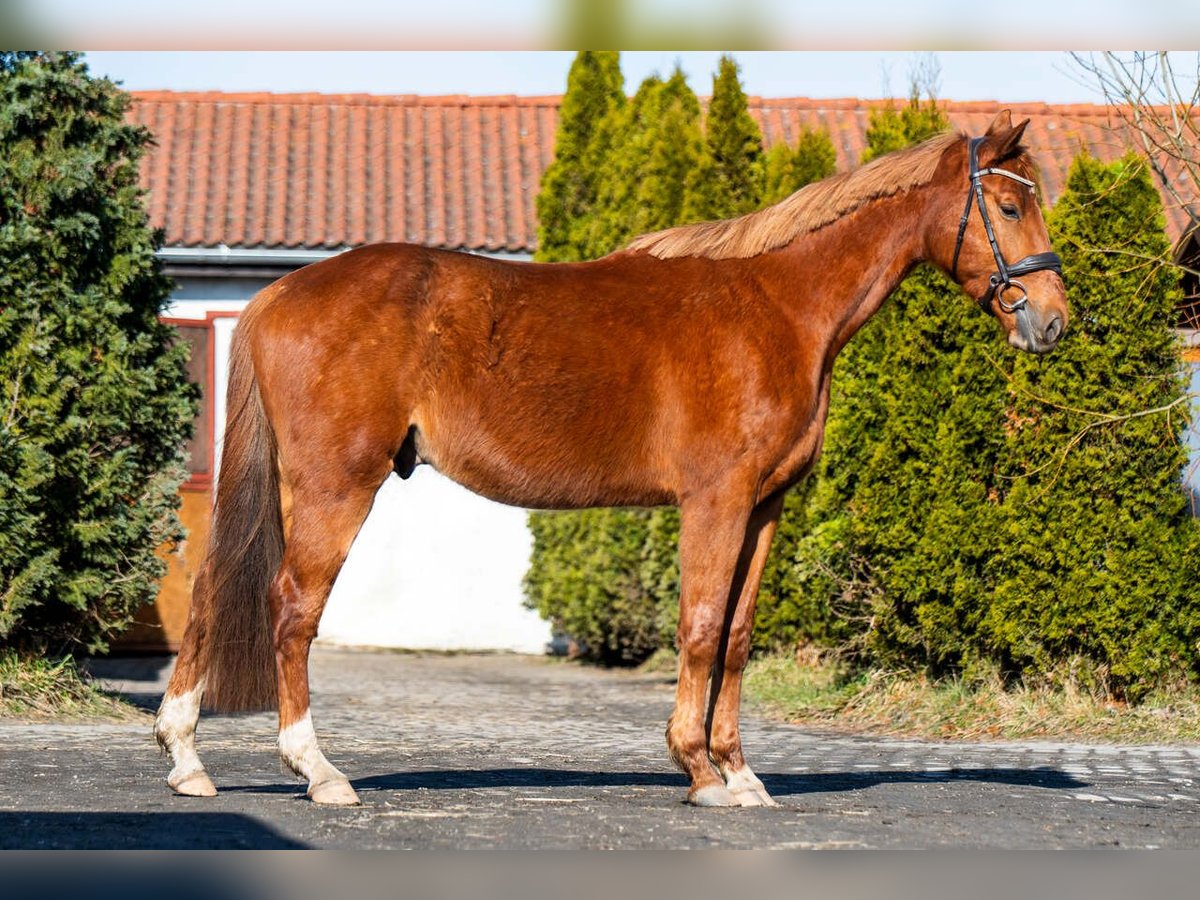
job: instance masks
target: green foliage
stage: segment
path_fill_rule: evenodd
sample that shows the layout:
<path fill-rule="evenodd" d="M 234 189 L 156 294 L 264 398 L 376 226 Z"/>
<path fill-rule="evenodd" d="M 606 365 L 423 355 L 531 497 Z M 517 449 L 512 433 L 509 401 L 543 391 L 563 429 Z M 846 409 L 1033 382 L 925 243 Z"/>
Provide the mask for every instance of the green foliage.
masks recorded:
<path fill-rule="evenodd" d="M 774 145 L 766 152 L 763 202 L 764 206 L 779 202 L 805 185 L 821 180 L 835 173 L 836 167 L 836 151 L 828 135 L 823 131 L 803 129 L 794 148 L 782 140 Z"/>
<path fill-rule="evenodd" d="M 644 588 L 639 577 L 643 546 L 646 540 L 648 514 L 618 509 L 593 509 L 584 511 L 536 513 L 528 517 L 534 542 L 530 568 L 524 581 L 528 602 L 557 627 L 579 641 L 589 657 L 608 664 L 638 663 L 661 645 L 660 612 L 653 597 Z"/>
<path fill-rule="evenodd" d="M 988 359 L 998 353 L 994 324 L 980 314 L 941 273 L 922 267 L 903 284 L 849 345 L 836 364 L 824 452 L 808 510 L 811 529 L 794 547 L 799 587 L 833 615 L 805 637 L 818 642 L 857 640 L 852 647 L 880 664 L 938 667 L 960 652 L 957 629 L 986 606 L 986 586 L 972 575 L 990 552 L 995 510 L 985 475 L 1001 454 L 1006 381 Z M 948 602 L 954 613 L 932 622 L 928 613 Z"/>
<path fill-rule="evenodd" d="M 155 550 L 183 533 L 175 513 L 182 451 L 195 411 L 195 391 L 185 378 L 186 349 L 157 317 L 170 289 L 154 261 L 157 238 L 148 226 L 138 183 L 138 162 L 150 135 L 122 122 L 128 99 L 110 81 L 91 78 L 75 54 L 7 57 L 0 71 L 0 388 L 4 400 L 0 421 L 0 644 L 30 652 L 94 652 L 144 604 L 155 597 L 164 567 Z"/>
<path fill-rule="evenodd" d="M 678 518 L 675 510 L 598 509 L 555 513 L 532 513 L 529 518 L 535 549 L 525 583 L 527 602 L 582 645 L 589 657 L 608 664 L 638 663 L 669 641 L 675 627 L 678 578 L 672 534 L 678 535 Z M 597 143 L 609 149 L 605 160 L 595 164 L 593 205 L 581 212 L 574 231 L 577 243 L 570 258 L 592 258 L 611 252 L 636 235 L 677 224 L 682 218 L 687 179 L 701 155 L 700 105 L 678 68 L 666 82 L 654 75 L 645 80 L 630 104 L 615 106 L 597 128 Z"/>
<path fill-rule="evenodd" d="M 1185 423 L 1179 357 L 1169 325 L 1178 290 L 1163 260 L 1168 255 L 1160 202 L 1142 162 L 1132 157 L 1107 167 L 1086 157 L 1077 160 L 1049 226 L 1063 260 L 1074 321 L 1060 347 L 1045 359 L 1016 354 L 997 345 L 995 330 L 940 273 L 919 269 L 852 341 L 837 363 L 825 449 L 807 512 L 811 528 L 794 549 L 798 582 L 833 621 L 806 623 L 800 638 L 849 645 L 865 663 L 944 674 L 1002 670 L 1008 677 L 1051 678 L 1067 659 L 1101 674 L 1107 688 L 1135 697 L 1163 681 L 1196 675 L 1199 610 L 1193 589 L 1200 571 L 1200 533 L 1187 510 L 1179 476 L 1186 457 L 1179 436 Z M 890 131 L 878 130 L 878 141 L 894 140 Z"/>
<path fill-rule="evenodd" d="M 946 549 L 971 551 L 984 545 L 955 533 L 948 544 L 938 543 L 939 532 L 956 513 L 967 512 L 960 525 L 983 523 L 991 507 L 979 508 L 979 470 L 990 467 L 999 454 L 960 440 L 964 435 L 993 432 L 1003 412 L 1003 377 L 978 354 L 994 348 L 994 327 L 969 306 L 945 276 L 922 266 L 908 278 L 843 351 L 836 364 L 823 455 L 811 482 L 806 527 L 789 532 L 784 521 L 775 551 L 792 565 L 793 587 L 815 615 L 756 637 L 766 647 L 782 639 L 837 647 L 864 662 L 928 667 L 944 659 L 944 648 L 929 641 L 917 623 L 912 602 L 897 595 L 897 578 L 909 573 L 935 595 L 957 597 L 957 559 L 930 560 Z M 945 125 L 934 105 L 924 106 L 915 95 L 901 111 L 891 106 L 872 112 L 863 163 L 928 138 Z M 970 611 L 978 592 L 963 598 L 962 608 Z"/>
<path fill-rule="evenodd" d="M 923 141 L 949 129 L 948 119 L 932 97 L 923 100 L 915 85 L 907 103 L 898 110 L 892 104 L 871 111 L 866 135 L 867 146 L 862 158 L 862 163 L 867 163 L 879 157 Z"/>
<path fill-rule="evenodd" d="M 1188 458 L 1180 436 L 1187 429 L 1186 383 L 1171 322 L 1181 294 L 1171 266 L 1161 202 L 1144 159 L 1131 155 L 1108 166 L 1087 156 L 1077 158 L 1048 224 L 1061 252 L 1074 315 L 1071 336 L 1049 360 L 1017 358 L 1002 475 L 1012 478 L 999 544 L 987 570 L 996 588 L 980 629 L 982 638 L 1003 661 L 1023 670 L 1044 671 L 1054 658 L 1078 655 L 1110 668 L 1115 685 L 1139 692 L 1172 677 L 1197 674 L 1200 663 L 1200 530 L 1191 515 L 1180 477 Z"/>
<path fill-rule="evenodd" d="M 693 220 L 733 216 L 762 205 L 765 176 L 761 137 L 748 109 L 733 60 L 725 58 L 716 77 L 705 132 L 700 131 L 700 105 L 678 68 L 669 79 L 647 77 L 630 104 L 612 107 L 595 129 L 595 143 L 606 148 L 605 159 L 596 161 L 592 206 L 581 209 L 569 230 L 577 244 L 557 259 L 590 258 L 612 252 L 636 235 Z M 673 642 L 678 619 L 679 573 L 678 559 L 679 513 L 675 508 L 601 510 L 530 514 L 535 549 L 525 583 L 527 602 L 580 643 L 592 658 L 609 663 L 635 663 Z M 797 147 L 775 155 L 774 186 L 785 195 L 832 171 L 835 154 L 827 135 L 805 131 Z M 776 594 L 762 602 L 771 633 L 798 633 L 792 622 L 808 614 L 808 602 L 783 588 L 792 583 L 791 566 L 772 560 L 764 581 Z M 788 498 L 788 508 L 799 515 L 803 505 L 798 498 Z M 786 521 L 782 530 L 796 529 Z"/>
<path fill-rule="evenodd" d="M 818 475 L 787 499 L 758 600 L 753 646 L 760 651 L 809 642 L 861 651 L 862 635 L 873 616 L 878 587 L 869 579 L 868 556 L 859 549 L 853 529 L 861 521 L 848 512 L 862 470 L 873 461 L 883 469 L 889 463 L 883 454 L 922 454 L 926 449 L 905 444 L 922 436 L 913 428 L 912 415 L 893 402 L 906 378 L 923 378 L 930 348 L 964 333 L 979 336 L 988 328 L 956 299 L 955 289 L 939 274 L 922 269 L 910 277 L 842 353 L 836 365 L 825 444 Z M 947 126 L 934 104 L 923 104 L 915 97 L 901 111 L 891 107 L 872 112 L 864 161 L 923 140 Z M 804 132 L 789 167 L 792 172 L 824 176 L 835 158 L 833 146 L 824 133 Z M 938 329 L 948 311 L 954 321 L 943 335 Z M 918 337 L 908 327 L 914 321 L 923 325 Z M 791 193 L 782 185 L 777 192 Z"/>
<path fill-rule="evenodd" d="M 728 218 L 752 211 L 760 206 L 763 193 L 763 149 L 761 132 L 749 112 L 747 99 L 738 79 L 738 67 L 731 57 L 724 55 L 720 60 L 718 73 L 713 80 L 713 91 L 706 119 L 702 156 L 688 177 L 688 193 L 683 221 L 698 221 Z"/>
<path fill-rule="evenodd" d="M 579 51 L 570 69 L 567 90 L 563 97 L 555 146 L 556 158 L 544 174 L 536 203 L 539 226 L 537 259 L 541 261 L 572 261 L 583 259 L 579 229 L 596 202 L 596 180 L 608 153 L 611 132 L 600 127 L 603 122 L 626 105 L 618 54 L 614 51 Z"/>
<path fill-rule="evenodd" d="M 699 163 L 701 152 L 700 105 L 678 67 L 666 82 L 653 75 L 644 80 L 629 106 L 617 112 L 601 127 L 610 136 L 611 156 L 600 168 L 596 203 L 586 228 L 583 248 L 586 258 L 599 257 L 619 248 L 634 236 L 683 222 L 687 179 Z"/>
<path fill-rule="evenodd" d="M 6 73 L 11 71 L 26 61 L 37 57 L 37 51 L 0 51 L 0 73 Z"/>

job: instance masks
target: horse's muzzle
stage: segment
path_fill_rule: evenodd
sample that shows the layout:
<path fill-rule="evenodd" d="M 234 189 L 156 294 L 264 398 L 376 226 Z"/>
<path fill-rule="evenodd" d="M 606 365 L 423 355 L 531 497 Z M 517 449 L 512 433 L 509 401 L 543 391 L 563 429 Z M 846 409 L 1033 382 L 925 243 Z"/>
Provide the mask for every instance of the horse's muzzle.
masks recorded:
<path fill-rule="evenodd" d="M 1015 348 L 1040 355 L 1048 353 L 1056 347 L 1064 331 L 1062 317 L 1056 313 L 1052 312 L 1044 316 L 1038 315 L 1028 303 L 1014 312 L 1016 327 L 1008 334 L 1008 342 Z"/>

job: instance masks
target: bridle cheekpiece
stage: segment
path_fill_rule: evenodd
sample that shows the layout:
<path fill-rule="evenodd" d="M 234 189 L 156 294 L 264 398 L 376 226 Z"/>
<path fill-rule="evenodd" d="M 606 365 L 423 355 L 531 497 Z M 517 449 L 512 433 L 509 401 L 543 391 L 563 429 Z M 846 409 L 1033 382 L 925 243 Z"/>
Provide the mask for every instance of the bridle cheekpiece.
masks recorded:
<path fill-rule="evenodd" d="M 957 278 L 957 265 L 973 201 L 978 207 L 998 270 L 989 277 L 989 289 L 978 301 L 985 311 L 992 313 L 991 300 L 995 297 L 1000 308 L 1011 315 L 1027 307 L 1028 296 L 1025 286 L 1016 278 L 1036 271 L 1051 270 L 1062 276 L 1060 256 L 1051 251 L 1030 255 L 1011 265 L 1007 264 L 999 247 L 984 200 L 982 178 L 986 175 L 999 175 L 1009 178 L 1035 190 L 1035 182 L 1009 171 L 999 168 L 979 169 L 977 149 L 986 138 L 979 137 L 968 140 L 969 174 L 970 181 L 965 205 L 958 231 L 951 272 L 952 277 Z M 1021 296 L 1011 303 L 1005 299 L 1005 293 L 1013 288 L 1020 290 Z"/>

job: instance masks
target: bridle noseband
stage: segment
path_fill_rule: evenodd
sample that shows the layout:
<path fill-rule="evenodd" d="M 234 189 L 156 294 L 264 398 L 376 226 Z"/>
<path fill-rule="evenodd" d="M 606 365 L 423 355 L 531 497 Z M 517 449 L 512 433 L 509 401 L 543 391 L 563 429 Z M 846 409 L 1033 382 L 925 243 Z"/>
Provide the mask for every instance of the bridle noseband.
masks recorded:
<path fill-rule="evenodd" d="M 969 172 L 970 181 L 964 211 L 961 217 L 953 259 L 951 275 L 957 280 L 957 265 L 973 201 L 978 207 L 997 266 L 997 271 L 990 276 L 988 290 L 978 301 L 986 312 L 993 313 L 991 302 L 994 295 L 1002 311 L 1012 314 L 1027 307 L 1028 293 L 1017 277 L 1041 270 L 1050 270 L 1062 275 L 1060 258 L 1055 252 L 1049 251 L 1028 256 L 1011 265 L 1007 264 L 999 248 L 991 221 L 984 202 L 982 177 L 986 175 L 1002 175 L 1029 187 L 1033 191 L 1035 187 L 1034 182 L 1007 170 L 996 168 L 979 169 L 976 151 L 985 138 L 979 137 L 968 140 Z M 1014 287 L 1021 291 L 1021 296 L 1010 304 L 1005 298 L 1005 292 Z"/>

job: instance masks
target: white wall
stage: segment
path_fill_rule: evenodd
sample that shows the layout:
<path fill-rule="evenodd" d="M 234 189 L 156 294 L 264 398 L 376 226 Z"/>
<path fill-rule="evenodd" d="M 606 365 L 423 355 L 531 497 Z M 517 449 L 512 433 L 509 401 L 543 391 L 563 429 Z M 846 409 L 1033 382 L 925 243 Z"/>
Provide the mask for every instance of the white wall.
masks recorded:
<path fill-rule="evenodd" d="M 337 580 L 322 619 L 318 641 L 333 644 L 443 650 L 507 650 L 542 653 L 550 637 L 549 625 L 522 605 L 521 580 L 528 564 L 531 542 L 523 510 L 497 504 L 469 492 L 423 465 L 405 482 L 393 475 L 385 482 Z M 209 311 L 239 311 L 267 281 L 181 278 L 166 316 L 203 320 Z M 224 425 L 225 393 L 233 319 L 215 320 L 215 436 L 218 458 Z"/>
<path fill-rule="evenodd" d="M 1189 492 L 1193 516 L 1200 517 L 1200 362 L 1188 363 L 1190 375 L 1189 391 L 1191 396 L 1191 418 L 1189 429 L 1185 434 L 1184 441 L 1189 451 L 1189 461 L 1183 476 Z M 1199 339 L 1200 333 L 1192 333 Z M 1200 340 L 1198 340 L 1196 346 L 1200 346 Z"/>
<path fill-rule="evenodd" d="M 467 491 L 423 465 L 406 481 L 392 474 L 377 493 L 375 504 L 354 545 L 333 590 L 321 624 L 319 640 L 340 644 L 439 649 L 499 649 L 542 653 L 550 636 L 548 624 L 535 613 L 522 607 L 521 581 L 529 560 L 531 541 L 523 510 L 496 504 Z"/>

